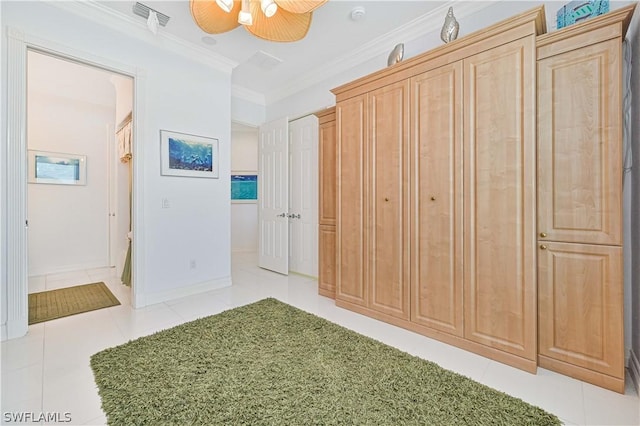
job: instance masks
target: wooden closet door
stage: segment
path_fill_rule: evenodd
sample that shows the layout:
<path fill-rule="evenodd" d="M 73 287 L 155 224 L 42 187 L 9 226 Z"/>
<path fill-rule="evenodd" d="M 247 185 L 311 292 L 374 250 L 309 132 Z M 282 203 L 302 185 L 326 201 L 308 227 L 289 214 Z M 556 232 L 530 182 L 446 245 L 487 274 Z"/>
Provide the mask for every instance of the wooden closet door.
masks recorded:
<path fill-rule="evenodd" d="M 463 335 L 463 288 L 463 231 L 462 214 L 463 200 L 462 139 L 462 61 L 424 73 L 411 79 L 411 262 L 411 321 L 432 328 L 459 336 Z"/>
<path fill-rule="evenodd" d="M 336 106 L 337 143 L 338 161 L 337 167 L 338 179 L 337 234 L 337 278 L 336 299 L 364 306 L 368 304 L 368 293 L 366 285 L 366 277 L 368 257 L 365 248 L 367 243 L 365 229 L 368 224 L 364 209 L 368 200 L 367 195 L 368 190 L 366 168 L 368 131 L 367 126 L 367 94 L 339 102 Z"/>
<path fill-rule="evenodd" d="M 383 313 L 405 319 L 409 319 L 409 270 L 407 241 L 408 231 L 408 210 L 407 206 L 408 194 L 408 82 L 406 80 L 369 92 L 370 130 L 370 168 L 369 177 L 371 194 L 369 207 L 370 225 L 368 229 L 370 237 L 370 269 L 369 282 L 370 294 L 369 307 Z"/>
<path fill-rule="evenodd" d="M 622 245 L 621 216 L 622 205 L 621 112 L 620 39 L 614 39 L 540 60 L 538 64 L 539 78 L 539 138 L 538 181 L 539 189 L 538 230 L 541 240 L 617 245 Z"/>
<path fill-rule="evenodd" d="M 336 276 L 336 230 L 335 226 L 325 225 L 319 225 L 319 265 L 318 288 L 319 294 L 331 298 L 335 298 Z"/>
<path fill-rule="evenodd" d="M 465 131 L 464 140 L 465 170 L 465 338 L 531 360 L 536 359 L 536 269 L 535 236 L 535 125 L 536 121 L 535 94 L 536 89 L 534 37 L 527 37 L 464 59 Z"/>
<path fill-rule="evenodd" d="M 336 205 L 337 201 L 336 196 L 337 182 L 336 163 L 336 131 L 335 112 L 327 116 L 320 117 L 319 122 L 319 225 L 336 225 Z"/>
<path fill-rule="evenodd" d="M 622 269 L 622 248 L 609 246 L 542 242 L 538 253 L 539 273 L 538 281 L 539 291 L 539 350 L 542 365 L 585 380 L 595 380 L 559 363 L 551 364 L 544 357 L 603 373 L 620 379 L 624 377 L 623 306 Z M 599 379 L 599 384 L 606 384 L 606 379 Z M 621 379 L 622 391 L 624 388 L 624 379 Z"/>

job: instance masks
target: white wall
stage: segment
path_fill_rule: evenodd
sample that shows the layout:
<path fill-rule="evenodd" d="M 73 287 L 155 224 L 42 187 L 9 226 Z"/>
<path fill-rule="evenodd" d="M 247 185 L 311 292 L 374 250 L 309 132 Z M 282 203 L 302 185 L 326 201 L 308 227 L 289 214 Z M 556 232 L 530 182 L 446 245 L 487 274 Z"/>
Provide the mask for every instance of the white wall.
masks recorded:
<path fill-rule="evenodd" d="M 635 369 L 629 368 L 635 372 L 636 387 L 640 390 L 640 59 L 640 11 L 637 6 L 628 31 L 627 38 L 631 44 L 633 66 L 632 67 L 631 85 L 632 89 L 631 135 L 633 158 L 633 166 L 629 180 L 631 196 L 631 232 L 623 237 L 631 242 L 631 294 L 625 296 L 631 298 L 631 348 L 632 356 L 629 364 L 635 362 Z"/>
<path fill-rule="evenodd" d="M 230 121 L 230 73 L 203 64 L 160 48 L 164 41 L 148 33 L 143 41 L 47 3 L 41 2 L 2 2 L 2 44 L 6 45 L 7 26 L 19 29 L 27 35 L 29 40 L 37 40 L 42 44 L 76 52 L 76 56 L 101 60 L 121 69 L 134 70 L 141 77 L 142 97 L 135 100 L 145 115 L 137 118 L 143 138 L 134 142 L 136 147 L 143 147 L 143 158 L 139 159 L 143 172 L 142 181 L 137 182 L 143 195 L 133 195 L 139 199 L 144 241 L 134 241 L 143 280 L 134 283 L 140 293 L 139 303 L 143 305 L 216 286 L 230 284 Z M 220 179 L 169 177 L 160 175 L 159 129 L 219 138 Z M 7 109 L 6 87 L 9 83 L 3 77 L 2 108 Z M 3 275 L 2 296 L 5 309 L 6 279 Z M 7 71 L 7 55 L 2 55 L 3 76 Z M 162 199 L 169 199 L 171 208 L 162 209 Z M 6 171 L 6 151 L 3 147 L 2 169 Z M 6 191 L 3 187 L 2 207 L 7 205 Z M 2 147 L 7 143 L 6 131 L 2 131 Z M 3 209 L 3 227 L 7 216 Z M 193 261 L 197 268 L 189 268 Z"/>
<path fill-rule="evenodd" d="M 253 252 L 257 251 L 258 239 L 258 203 L 232 203 L 231 208 L 231 247 L 233 252 Z M 245 126 L 235 125 L 232 131 L 231 172 L 251 171 L 257 173 L 258 167 L 258 134 L 257 129 Z"/>
<path fill-rule="evenodd" d="M 28 187 L 28 260 L 29 276 L 79 269 L 84 269 L 109 266 L 109 189 L 108 128 L 113 128 L 115 116 L 115 92 L 108 80 L 108 74 L 88 79 L 97 85 L 106 86 L 106 94 L 100 95 L 101 89 L 95 88 L 96 99 L 89 101 L 82 84 L 75 85 L 64 84 L 74 80 L 81 80 L 84 67 L 64 62 L 65 68 L 50 66 L 55 59 L 35 53 L 30 52 L 28 57 L 27 138 L 28 149 L 82 155 L 86 156 L 86 185 L 62 185 L 30 183 Z"/>

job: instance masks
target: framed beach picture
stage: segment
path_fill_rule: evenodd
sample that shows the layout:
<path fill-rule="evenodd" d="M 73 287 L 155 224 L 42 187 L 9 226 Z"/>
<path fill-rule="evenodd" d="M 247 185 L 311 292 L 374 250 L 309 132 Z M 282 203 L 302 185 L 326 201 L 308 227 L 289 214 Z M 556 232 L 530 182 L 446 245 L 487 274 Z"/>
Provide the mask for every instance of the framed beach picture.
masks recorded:
<path fill-rule="evenodd" d="M 219 178 L 218 139 L 163 130 L 160 131 L 161 141 L 161 175 L 170 176 Z"/>
<path fill-rule="evenodd" d="M 32 150 L 28 150 L 28 183 L 35 183 L 71 185 L 86 185 L 86 156 L 81 155 L 51 152 Z"/>
<path fill-rule="evenodd" d="M 231 199 L 232 203 L 257 203 L 258 187 L 257 189 L 258 181 L 258 176 L 256 172 L 232 172 L 231 177 Z"/>

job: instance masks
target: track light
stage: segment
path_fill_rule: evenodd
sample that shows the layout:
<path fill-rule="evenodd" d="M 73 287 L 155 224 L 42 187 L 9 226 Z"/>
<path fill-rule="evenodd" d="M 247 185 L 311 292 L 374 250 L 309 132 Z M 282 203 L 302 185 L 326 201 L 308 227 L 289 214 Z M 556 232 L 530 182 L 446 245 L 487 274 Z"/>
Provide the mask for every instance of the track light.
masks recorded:
<path fill-rule="evenodd" d="M 233 6 L 233 0 L 216 0 L 216 4 L 224 11 L 228 13 L 232 10 Z"/>
<path fill-rule="evenodd" d="M 261 8 L 266 17 L 272 17 L 276 12 L 278 7 L 274 0 L 261 0 Z"/>
<path fill-rule="evenodd" d="M 150 31 L 155 35 L 156 35 L 158 30 L 159 22 L 157 14 L 154 10 L 149 10 L 149 15 L 147 21 L 147 25 Z"/>

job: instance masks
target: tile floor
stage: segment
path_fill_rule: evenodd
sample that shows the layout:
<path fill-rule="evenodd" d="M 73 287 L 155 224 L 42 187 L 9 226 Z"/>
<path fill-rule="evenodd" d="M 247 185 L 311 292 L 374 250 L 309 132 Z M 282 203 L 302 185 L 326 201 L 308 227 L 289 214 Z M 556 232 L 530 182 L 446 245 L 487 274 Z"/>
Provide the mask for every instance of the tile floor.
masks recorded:
<path fill-rule="evenodd" d="M 640 425 L 640 399 L 630 383 L 624 396 L 542 369 L 533 375 L 399 328 L 335 307 L 333 301 L 317 295 L 317 284 L 315 280 L 293 274 L 287 277 L 256 268 L 256 256 L 251 254 L 233 255 L 232 275 L 234 286 L 133 311 L 129 305 L 129 289 L 121 285 L 110 268 L 38 277 L 30 282 L 30 291 L 38 291 L 89 282 L 105 281 L 123 305 L 30 326 L 27 337 L 2 342 L 1 422 L 7 422 L 7 414 L 28 411 L 36 413 L 45 412 L 70 413 L 72 424 L 102 425 L 106 423 L 89 365 L 89 356 L 101 350 L 191 320 L 269 297 L 273 297 L 415 355 L 435 362 L 442 366 L 541 407 L 557 415 L 564 423 L 572 425 Z"/>

